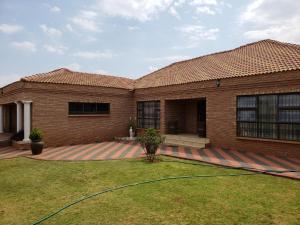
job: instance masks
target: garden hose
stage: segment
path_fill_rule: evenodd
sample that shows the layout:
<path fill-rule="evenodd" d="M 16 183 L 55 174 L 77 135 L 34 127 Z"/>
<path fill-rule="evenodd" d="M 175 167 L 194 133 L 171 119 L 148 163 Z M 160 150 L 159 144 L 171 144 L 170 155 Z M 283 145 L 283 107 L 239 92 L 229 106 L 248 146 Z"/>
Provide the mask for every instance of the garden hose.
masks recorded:
<path fill-rule="evenodd" d="M 158 179 L 146 180 L 139 182 L 128 184 L 123 185 L 105 189 L 102 191 L 98 192 L 85 196 L 82 197 L 66 205 L 50 214 L 49 214 L 35 222 L 30 225 L 36 225 L 41 223 L 47 220 L 68 208 L 83 201 L 99 195 L 101 195 L 110 192 L 116 191 L 118 190 L 145 184 L 154 183 L 160 182 L 168 180 L 186 179 L 201 178 L 224 177 L 246 176 L 251 175 L 257 175 L 260 173 L 241 173 L 237 174 L 224 174 L 204 175 L 199 175 L 179 176 L 175 176 L 159 178 Z"/>
<path fill-rule="evenodd" d="M 228 174 L 201 175 L 174 176 L 168 177 L 164 177 L 156 179 L 146 180 L 139 182 L 127 184 L 110 188 L 105 189 L 99 192 L 94 193 L 86 196 L 84 196 L 68 204 L 50 214 L 49 214 L 35 222 L 30 225 L 36 225 L 41 223 L 53 217 L 59 213 L 72 206 L 88 199 L 104 194 L 109 192 L 113 192 L 118 190 L 136 186 L 141 185 L 160 182 L 168 180 L 188 179 L 201 178 L 226 177 L 246 176 L 257 175 L 267 173 L 275 173 L 296 172 L 300 172 L 300 171 L 292 170 L 267 170 L 259 171 L 255 171 L 246 173 Z M 204 164 L 187 162 L 183 162 L 175 160 L 163 160 L 160 162 L 171 163 L 183 163 L 183 164 L 207 166 L 227 168 L 229 169 L 229 167 L 225 167 L 216 165 Z M 255 168 L 245 167 L 235 167 L 231 169 L 238 169 L 255 170 Z"/>

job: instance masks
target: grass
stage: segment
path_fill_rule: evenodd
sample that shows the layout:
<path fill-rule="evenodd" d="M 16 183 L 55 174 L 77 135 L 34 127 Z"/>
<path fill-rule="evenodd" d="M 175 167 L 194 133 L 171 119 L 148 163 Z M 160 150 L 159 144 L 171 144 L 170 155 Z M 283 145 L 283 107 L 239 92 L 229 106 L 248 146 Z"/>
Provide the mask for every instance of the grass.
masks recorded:
<path fill-rule="evenodd" d="M 258 175 L 254 176 L 223 177 L 165 181 L 158 183 L 132 187 L 96 197 L 80 203 L 64 211 L 42 224 L 73 224 L 120 224 L 124 225 L 145 224 L 183 224 L 280 224 L 299 224 L 300 218 L 300 182 L 293 180 L 265 175 Z M 246 171 L 213 167 L 202 165 L 197 166 L 178 163 L 146 163 L 142 160 L 125 160 L 82 162 L 59 162 L 39 161 L 23 158 L 0 161 L 0 224 L 10 225 L 29 224 L 84 195 L 100 191 L 106 188 L 144 180 L 170 176 L 205 174 L 243 173 Z"/>

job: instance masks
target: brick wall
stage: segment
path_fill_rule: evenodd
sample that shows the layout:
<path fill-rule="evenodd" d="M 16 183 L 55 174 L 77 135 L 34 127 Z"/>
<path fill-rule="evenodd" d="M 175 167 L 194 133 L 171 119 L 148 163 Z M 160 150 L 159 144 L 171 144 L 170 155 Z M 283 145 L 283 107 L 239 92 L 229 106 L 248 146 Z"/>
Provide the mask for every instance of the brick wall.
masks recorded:
<path fill-rule="evenodd" d="M 207 136 L 213 145 L 224 147 L 271 154 L 294 156 L 300 158 L 300 143 L 282 142 L 259 140 L 243 140 L 236 137 L 236 95 L 255 94 L 300 92 L 300 72 L 296 71 L 235 78 L 221 79 L 221 87 L 217 87 L 214 80 L 209 81 L 162 87 L 157 88 L 137 89 L 133 92 L 125 89 L 106 88 L 85 86 L 28 83 L 18 82 L 6 88 L 0 98 L 0 105 L 20 100 L 32 100 L 32 126 L 44 129 L 46 143 L 50 146 L 56 145 L 73 144 L 93 142 L 99 140 L 110 140 L 115 136 L 122 136 L 127 135 L 129 116 L 136 116 L 136 101 L 160 100 L 161 110 L 160 129 L 162 133 L 166 132 L 167 115 L 170 111 L 168 104 L 169 100 L 184 100 L 205 98 L 207 107 Z M 109 116 L 86 117 L 68 117 L 68 101 L 97 102 L 109 102 L 111 106 L 111 112 Z M 188 115 L 187 112 L 191 112 L 194 105 L 185 106 L 185 128 L 193 130 L 193 126 L 196 122 L 192 114 Z"/>
<path fill-rule="evenodd" d="M 287 155 L 300 158 L 300 142 L 282 142 L 262 140 L 245 140 L 239 139 L 236 135 L 236 96 L 240 95 L 251 94 L 281 93 L 294 92 L 300 92 L 300 71 L 285 72 L 236 78 L 221 79 L 221 87 L 216 87 L 215 81 L 210 81 L 169 86 L 156 88 L 140 89 L 135 89 L 135 101 L 148 100 L 161 100 L 161 107 L 164 107 L 168 100 L 183 99 L 206 98 L 207 132 L 207 136 L 210 140 L 211 144 L 227 148 L 231 148 L 268 154 L 283 155 Z M 161 118 L 161 132 L 165 133 L 165 118 Z M 161 117 L 165 117 L 167 112 L 161 113 Z M 160 110 L 164 112 L 163 108 Z"/>
<path fill-rule="evenodd" d="M 44 134 L 44 140 L 47 146 L 58 146 L 63 145 L 89 143 L 97 141 L 111 140 L 116 136 L 127 136 L 128 130 L 129 117 L 133 115 L 133 111 L 132 91 L 121 89 L 92 87 L 64 85 L 25 83 L 22 90 L 22 95 L 8 94 L 3 95 L 0 102 L 5 103 L 13 102 L 17 100 L 32 100 L 32 127 L 37 127 L 43 130 Z M 68 102 L 85 102 L 110 103 L 110 115 L 88 116 L 68 116 Z"/>

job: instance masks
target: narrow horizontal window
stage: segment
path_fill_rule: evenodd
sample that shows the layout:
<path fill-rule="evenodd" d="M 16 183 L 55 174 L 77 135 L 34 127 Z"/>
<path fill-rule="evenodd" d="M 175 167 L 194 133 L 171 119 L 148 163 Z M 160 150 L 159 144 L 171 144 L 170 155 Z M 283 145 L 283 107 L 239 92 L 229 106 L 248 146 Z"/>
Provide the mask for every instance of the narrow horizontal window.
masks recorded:
<path fill-rule="evenodd" d="M 69 115 L 92 115 L 105 114 L 109 114 L 110 112 L 110 104 L 108 103 L 89 103 L 73 102 L 69 102 Z"/>
<path fill-rule="evenodd" d="M 268 94 L 264 95 L 242 96 L 237 96 L 237 136 L 244 137 L 253 137 L 267 139 L 269 139 L 300 141 L 300 93 L 289 93 L 287 94 Z"/>

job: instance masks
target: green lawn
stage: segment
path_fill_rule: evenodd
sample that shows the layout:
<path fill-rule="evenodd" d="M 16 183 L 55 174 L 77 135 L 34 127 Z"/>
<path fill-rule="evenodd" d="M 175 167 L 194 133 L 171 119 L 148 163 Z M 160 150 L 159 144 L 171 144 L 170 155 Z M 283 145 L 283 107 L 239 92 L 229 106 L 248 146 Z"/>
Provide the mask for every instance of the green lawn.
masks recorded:
<path fill-rule="evenodd" d="M 159 183 L 142 185 L 105 194 L 80 203 L 64 211 L 42 224 L 74 225 L 78 224 L 126 224 L 130 225 L 139 224 L 235 224 L 299 224 L 300 218 L 300 182 L 293 180 L 265 175 L 256 175 L 256 176 L 222 177 L 164 181 Z M 246 171 L 226 169 L 202 165 L 198 166 L 178 163 L 158 163 L 150 164 L 140 160 L 125 160 L 82 162 L 59 162 L 39 161 L 23 158 L 0 161 L 0 224 L 7 225 L 30 224 L 45 215 L 86 194 L 97 192 L 106 188 L 144 180 L 170 176 L 205 174 L 244 173 Z"/>

